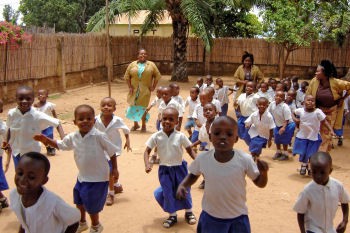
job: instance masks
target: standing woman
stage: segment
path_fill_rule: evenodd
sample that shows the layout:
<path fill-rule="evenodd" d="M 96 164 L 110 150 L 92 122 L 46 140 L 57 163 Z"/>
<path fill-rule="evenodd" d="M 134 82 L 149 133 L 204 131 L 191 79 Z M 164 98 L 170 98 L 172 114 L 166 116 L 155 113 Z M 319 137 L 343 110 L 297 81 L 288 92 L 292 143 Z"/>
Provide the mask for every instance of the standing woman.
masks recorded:
<path fill-rule="evenodd" d="M 264 78 L 263 74 L 260 70 L 255 64 L 254 66 L 254 58 L 253 54 L 249 53 L 246 50 L 242 57 L 242 65 L 239 66 L 236 71 L 234 75 L 234 81 L 235 83 L 238 88 L 236 96 L 236 100 L 238 98 L 241 93 L 245 93 L 245 86 L 248 81 L 252 81 L 256 83 L 257 84 L 262 82 Z"/>
<path fill-rule="evenodd" d="M 146 118 L 147 114 L 146 109 L 148 107 L 150 100 L 151 92 L 154 91 L 161 76 L 160 72 L 156 66 L 153 62 L 147 60 L 147 54 L 146 50 L 142 48 L 138 52 L 138 60 L 132 62 L 128 67 L 125 73 L 124 77 L 127 82 L 129 88 L 129 92 L 127 97 L 127 101 L 129 104 L 126 115 L 127 118 L 134 121 L 134 125 L 130 130 L 134 131 L 140 128 L 138 121 L 142 121 L 141 131 L 146 131 Z"/>
<path fill-rule="evenodd" d="M 350 93 L 350 82 L 342 80 L 336 78 L 337 74 L 336 68 L 332 62 L 328 60 L 322 60 L 316 71 L 315 76 L 310 82 L 310 84 L 305 95 L 310 94 L 315 97 L 316 101 L 316 107 L 321 109 L 326 115 L 326 119 L 331 126 L 336 129 L 341 127 L 342 121 L 342 117 L 336 117 L 339 116 L 343 116 L 343 91 Z M 328 152 L 331 150 L 332 141 L 332 137 L 331 133 L 325 125 L 321 124 L 320 132 L 322 140 L 322 143 L 319 150 L 321 151 Z"/>

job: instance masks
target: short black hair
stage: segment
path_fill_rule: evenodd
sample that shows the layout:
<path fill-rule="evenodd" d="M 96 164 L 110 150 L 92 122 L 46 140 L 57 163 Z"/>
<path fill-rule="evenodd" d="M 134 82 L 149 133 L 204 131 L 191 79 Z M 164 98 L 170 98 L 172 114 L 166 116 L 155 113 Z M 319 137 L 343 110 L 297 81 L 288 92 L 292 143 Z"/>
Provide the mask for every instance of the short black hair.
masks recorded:
<path fill-rule="evenodd" d="M 212 126 L 217 122 L 221 120 L 225 120 L 229 121 L 229 123 L 233 125 L 233 129 L 239 130 L 238 129 L 238 125 L 236 120 L 229 116 L 220 116 L 216 118 L 215 118 L 214 122 L 213 120 Z"/>
<path fill-rule="evenodd" d="M 319 163 L 317 162 L 323 161 L 327 163 L 331 166 L 332 166 L 332 159 L 329 153 L 327 152 L 319 151 L 311 155 L 310 160 L 310 164 Z"/>
<path fill-rule="evenodd" d="M 163 111 L 163 115 L 165 111 L 174 111 L 174 112 L 178 118 L 179 116 L 179 112 L 176 108 L 172 107 L 168 107 L 164 109 L 166 110 Z"/>
<path fill-rule="evenodd" d="M 322 60 L 320 64 L 323 68 L 323 72 L 328 78 L 333 77 L 337 78 L 337 72 L 335 67 L 333 63 L 329 60 Z"/>
<path fill-rule="evenodd" d="M 46 156 L 38 152 L 29 152 L 22 155 L 19 161 L 20 161 L 25 157 L 27 157 L 37 161 L 42 162 L 42 163 L 44 166 L 45 175 L 47 176 L 50 170 L 50 163 Z"/>
<path fill-rule="evenodd" d="M 16 95 L 17 97 L 17 93 L 21 90 L 23 90 L 30 91 L 32 94 L 34 98 L 34 92 L 33 88 L 25 85 L 23 85 L 18 87 L 17 87 L 16 91 Z"/>
<path fill-rule="evenodd" d="M 78 106 L 77 106 L 74 111 L 74 117 L 76 117 L 77 111 L 81 109 L 82 108 L 86 108 L 90 109 L 90 110 L 95 117 L 95 113 L 94 108 L 89 105 L 85 104 L 83 104 Z"/>
<path fill-rule="evenodd" d="M 110 100 L 114 102 L 114 105 L 116 105 L 116 102 L 114 98 L 110 97 L 105 97 L 101 100 L 100 105 L 102 102 L 102 101 L 106 100 Z"/>
<path fill-rule="evenodd" d="M 195 89 L 198 95 L 200 93 L 200 89 L 196 86 L 192 86 L 194 87 L 191 87 L 191 89 Z"/>
<path fill-rule="evenodd" d="M 251 59 L 252 63 L 253 66 L 254 62 L 254 58 L 253 54 L 252 54 L 248 52 L 246 50 L 242 56 L 242 64 L 243 64 L 245 59 L 249 57 Z"/>

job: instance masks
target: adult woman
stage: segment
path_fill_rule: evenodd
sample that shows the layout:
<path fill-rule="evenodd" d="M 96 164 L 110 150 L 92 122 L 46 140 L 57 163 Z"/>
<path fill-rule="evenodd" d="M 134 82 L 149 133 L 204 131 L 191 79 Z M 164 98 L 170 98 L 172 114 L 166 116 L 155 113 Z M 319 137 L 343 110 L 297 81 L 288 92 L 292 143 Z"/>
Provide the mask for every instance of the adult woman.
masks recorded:
<path fill-rule="evenodd" d="M 326 115 L 326 119 L 333 128 L 338 129 L 340 128 L 342 123 L 343 109 L 343 102 L 344 98 L 343 91 L 350 93 L 350 82 L 338 79 L 336 79 L 337 75 L 336 69 L 332 62 L 328 60 L 322 60 L 316 71 L 315 76 L 310 82 L 309 86 L 305 94 L 310 94 L 315 97 L 316 101 L 316 107 L 321 109 Z M 320 147 L 320 151 L 324 151 L 328 152 L 331 150 L 332 138 L 331 132 L 327 128 L 323 123 L 320 129 L 321 139 L 322 137 L 322 143 Z"/>
<path fill-rule="evenodd" d="M 156 88 L 158 81 L 161 77 L 159 70 L 153 62 L 147 60 L 147 53 L 145 49 L 140 49 L 138 52 L 138 60 L 132 62 L 128 67 L 125 73 L 124 77 L 127 82 L 129 88 L 129 92 L 127 98 L 127 102 L 129 103 L 129 107 L 127 111 L 126 117 L 134 121 L 134 125 L 130 130 L 134 131 L 140 128 L 138 121 L 142 120 L 142 124 L 141 131 L 146 131 L 146 111 L 145 111 L 149 104 L 151 93 Z"/>
<path fill-rule="evenodd" d="M 234 75 L 234 81 L 236 85 L 238 88 L 236 96 L 236 98 L 238 98 L 240 94 L 245 92 L 245 84 L 249 81 L 254 81 L 255 83 L 259 83 L 263 81 L 263 75 L 259 68 L 255 65 L 254 64 L 254 56 L 246 51 L 245 52 L 242 57 L 242 65 L 239 66 L 236 71 Z"/>

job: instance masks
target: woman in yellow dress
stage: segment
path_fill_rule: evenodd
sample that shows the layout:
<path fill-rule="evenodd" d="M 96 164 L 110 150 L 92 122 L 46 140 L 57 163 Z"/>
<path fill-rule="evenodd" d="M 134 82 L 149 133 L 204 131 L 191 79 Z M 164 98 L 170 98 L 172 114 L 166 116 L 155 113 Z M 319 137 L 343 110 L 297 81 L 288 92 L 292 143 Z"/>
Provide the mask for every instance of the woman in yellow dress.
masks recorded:
<path fill-rule="evenodd" d="M 126 115 L 127 118 L 134 121 L 134 125 L 130 130 L 134 131 L 140 128 L 138 121 L 142 121 L 141 131 L 146 131 L 146 122 L 148 119 L 146 109 L 149 104 L 152 90 L 154 91 L 161 76 L 161 75 L 156 65 L 152 62 L 147 60 L 147 53 L 145 49 L 140 49 L 138 52 L 138 60 L 132 62 L 128 67 L 125 73 L 124 77 L 127 82 L 129 88 L 129 92 L 127 97 L 127 101 L 129 104 Z"/>

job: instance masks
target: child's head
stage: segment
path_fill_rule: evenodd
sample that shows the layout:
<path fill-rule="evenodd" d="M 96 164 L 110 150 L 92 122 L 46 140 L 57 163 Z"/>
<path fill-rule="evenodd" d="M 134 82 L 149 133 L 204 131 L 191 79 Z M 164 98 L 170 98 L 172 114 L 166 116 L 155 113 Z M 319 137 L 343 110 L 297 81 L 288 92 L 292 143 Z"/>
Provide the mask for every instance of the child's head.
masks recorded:
<path fill-rule="evenodd" d="M 265 82 L 264 82 L 260 84 L 260 88 L 261 92 L 266 93 L 268 89 L 268 84 Z"/>
<path fill-rule="evenodd" d="M 307 81 L 303 81 L 301 84 L 301 90 L 304 94 L 306 92 L 307 88 L 309 85 L 309 83 Z"/>
<path fill-rule="evenodd" d="M 306 95 L 304 98 L 304 107 L 306 111 L 313 111 L 315 108 L 315 98 L 311 95 Z"/>
<path fill-rule="evenodd" d="M 203 91 L 203 93 L 202 91 L 199 95 L 199 99 L 202 106 L 203 106 L 210 101 L 208 99 L 208 95 L 207 93 Z"/>
<path fill-rule="evenodd" d="M 269 105 L 269 103 L 268 99 L 264 97 L 260 97 L 257 101 L 257 107 L 259 111 L 260 114 L 263 114 L 265 112 Z"/>
<path fill-rule="evenodd" d="M 255 82 L 252 81 L 248 81 L 246 84 L 245 90 L 247 95 L 249 95 L 255 92 L 256 86 Z"/>
<path fill-rule="evenodd" d="M 329 177 L 332 171 L 332 159 L 329 153 L 320 151 L 315 153 L 311 156 L 310 161 L 312 176 L 314 182 L 320 185 L 325 185 L 328 183 Z"/>
<path fill-rule="evenodd" d="M 233 151 L 232 150 L 233 146 L 238 140 L 238 129 L 237 122 L 232 118 L 228 116 L 220 116 L 215 119 L 211 126 L 210 139 L 216 151 L 221 152 Z"/>
<path fill-rule="evenodd" d="M 29 152 L 22 155 L 15 170 L 15 182 L 17 189 L 18 193 L 23 196 L 29 196 L 34 195 L 32 196 L 38 199 L 41 193 L 42 187 L 48 180 L 48 175 L 50 168 L 50 163 L 47 157 L 37 152 Z"/>
<path fill-rule="evenodd" d="M 210 103 L 206 103 L 203 108 L 203 113 L 204 117 L 208 120 L 213 120 L 217 114 L 216 107 L 213 103 L 209 102 Z"/>
<path fill-rule="evenodd" d="M 168 86 L 170 87 L 172 96 L 177 96 L 179 95 L 180 87 L 179 88 L 178 84 L 174 83 L 172 83 Z"/>
<path fill-rule="evenodd" d="M 83 136 L 84 136 L 94 127 L 95 119 L 95 114 L 94 110 L 91 106 L 87 105 L 83 104 L 85 105 L 80 105 L 75 108 L 74 113 L 74 123 L 79 129 L 80 134 Z"/>
<path fill-rule="evenodd" d="M 166 87 L 162 88 L 162 98 L 165 103 L 167 103 L 171 100 L 172 94 L 170 87 Z"/>
<path fill-rule="evenodd" d="M 34 92 L 32 88 L 27 86 L 21 86 L 16 89 L 16 97 L 17 107 L 21 112 L 23 114 L 29 111 L 34 101 Z"/>
<path fill-rule="evenodd" d="M 208 74 L 206 77 L 206 82 L 207 86 L 209 86 L 213 83 L 213 79 L 212 75 Z"/>
<path fill-rule="evenodd" d="M 293 76 L 291 80 L 292 80 L 292 83 L 296 83 L 294 82 L 298 83 L 299 79 L 299 77 L 297 76 Z"/>
<path fill-rule="evenodd" d="M 158 86 L 160 87 L 157 87 L 156 91 L 156 95 L 158 98 L 162 98 L 162 91 L 163 87 L 162 86 Z"/>
<path fill-rule="evenodd" d="M 172 133 L 175 127 L 178 123 L 178 119 L 179 113 L 176 108 L 169 107 L 164 110 L 162 114 L 162 123 L 163 131 L 166 133 Z"/>
<path fill-rule="evenodd" d="M 206 94 L 207 92 L 208 100 L 210 102 L 212 101 L 215 94 L 215 89 L 212 87 L 208 86 L 204 91 Z"/>
<path fill-rule="evenodd" d="M 102 99 L 100 103 L 100 107 L 102 115 L 109 116 L 113 115 L 113 113 L 116 109 L 116 102 L 113 98 L 109 97 L 106 97 Z"/>
<path fill-rule="evenodd" d="M 293 102 L 296 98 L 296 91 L 291 89 L 287 92 L 286 101 L 286 103 L 289 104 Z"/>
<path fill-rule="evenodd" d="M 197 80 L 197 84 L 200 88 L 202 86 L 204 82 L 202 77 L 198 77 Z"/>
<path fill-rule="evenodd" d="M 38 92 L 38 98 L 39 102 L 44 104 L 45 103 L 46 103 L 48 96 L 48 90 L 46 89 L 40 89 Z"/>
<path fill-rule="evenodd" d="M 293 88 L 295 91 L 299 90 L 299 83 L 298 82 L 294 82 L 293 83 L 292 82 Z"/>
<path fill-rule="evenodd" d="M 276 91 L 275 96 L 275 100 L 276 104 L 281 104 L 279 103 L 284 102 L 285 98 L 285 95 L 283 91 Z"/>
<path fill-rule="evenodd" d="M 190 92 L 191 101 L 192 100 L 194 101 L 197 100 L 198 96 L 200 91 L 198 87 L 191 87 Z"/>
<path fill-rule="evenodd" d="M 287 78 L 283 81 L 284 87 L 284 91 L 286 91 L 286 92 L 290 90 L 291 86 L 291 83 L 289 78 Z"/>
<path fill-rule="evenodd" d="M 216 85 L 217 83 L 218 87 L 222 88 L 223 86 L 223 80 L 221 78 L 217 78 L 216 81 Z"/>
<path fill-rule="evenodd" d="M 269 86 L 272 86 L 270 87 L 274 90 L 276 90 L 277 81 L 273 78 L 270 78 L 268 82 Z"/>
<path fill-rule="evenodd" d="M 276 92 L 279 91 L 283 91 L 284 93 L 285 89 L 285 85 L 283 83 L 279 82 L 276 84 L 275 92 L 276 90 Z"/>

